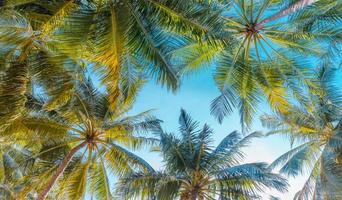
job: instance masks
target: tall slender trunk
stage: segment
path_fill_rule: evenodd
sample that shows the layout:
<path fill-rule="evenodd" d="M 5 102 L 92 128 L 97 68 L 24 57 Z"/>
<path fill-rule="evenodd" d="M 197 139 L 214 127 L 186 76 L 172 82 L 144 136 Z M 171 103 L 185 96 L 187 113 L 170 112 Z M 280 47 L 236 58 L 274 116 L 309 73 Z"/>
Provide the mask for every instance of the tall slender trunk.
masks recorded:
<path fill-rule="evenodd" d="M 58 179 L 63 173 L 68 165 L 72 158 L 75 154 L 77 152 L 82 148 L 87 145 L 87 141 L 85 141 L 83 142 L 69 151 L 69 152 L 58 167 L 45 188 L 41 192 L 39 195 L 37 200 L 45 200 L 45 199 L 47 195 L 54 185 Z"/>
<path fill-rule="evenodd" d="M 256 27 L 257 29 L 261 29 L 263 26 L 269 22 L 280 18 L 293 13 L 301 9 L 314 3 L 319 0 L 298 0 L 298 1 L 287 8 L 278 12 L 273 15 L 270 16 L 258 23 Z"/>

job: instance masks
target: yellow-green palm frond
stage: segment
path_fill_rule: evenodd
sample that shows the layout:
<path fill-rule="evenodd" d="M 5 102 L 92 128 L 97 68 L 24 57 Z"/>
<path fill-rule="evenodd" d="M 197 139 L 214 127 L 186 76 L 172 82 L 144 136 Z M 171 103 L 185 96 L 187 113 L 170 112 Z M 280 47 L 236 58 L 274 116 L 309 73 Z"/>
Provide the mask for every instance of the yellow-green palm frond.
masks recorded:
<path fill-rule="evenodd" d="M 46 37 L 53 33 L 53 32 L 61 26 L 64 22 L 65 17 L 71 14 L 71 12 L 72 12 L 78 8 L 78 4 L 73 0 L 66 0 L 61 2 L 56 5 L 48 5 L 49 8 L 52 9 L 52 15 L 43 23 L 39 29 L 41 31 L 42 37 Z"/>
<path fill-rule="evenodd" d="M 113 109 L 117 106 L 115 102 L 121 94 L 119 88 L 119 83 L 121 72 L 123 55 L 124 53 L 123 45 L 125 44 L 124 37 L 125 33 L 123 27 L 128 26 L 125 24 L 126 20 L 123 14 L 124 10 L 119 10 L 112 7 L 112 8 L 107 9 L 97 18 L 98 22 L 94 28 L 95 33 L 94 44 L 94 61 L 99 62 L 99 70 L 104 72 L 102 79 L 103 84 L 107 85 L 107 89 L 110 95 L 110 99 L 109 100 Z"/>
<path fill-rule="evenodd" d="M 65 197 L 71 199 L 83 199 L 85 195 L 87 183 L 88 178 L 89 174 L 90 165 L 87 163 L 83 164 L 81 164 L 77 165 L 77 167 L 69 176 L 67 180 L 68 184 L 66 188 L 65 189 Z"/>
<path fill-rule="evenodd" d="M 5 125 L 9 123 L 17 118 L 21 116 L 24 111 L 24 107 L 26 100 L 25 95 L 27 87 L 28 81 L 27 67 L 25 63 L 14 63 L 12 64 L 5 64 L 6 70 L 5 69 L 1 75 L 0 90 L 0 98 L 1 112 L 0 121 L 1 125 Z"/>
<path fill-rule="evenodd" d="M 97 164 L 92 165 L 90 183 L 90 187 L 92 191 L 90 194 L 94 197 L 100 199 L 108 200 L 112 200 L 113 198 L 112 194 L 111 193 L 109 178 L 110 178 L 103 161 L 100 161 L 100 163 L 95 163 Z"/>
<path fill-rule="evenodd" d="M 11 7 L 18 6 L 26 4 L 37 1 L 35 0 L 4 0 L 4 1 L 1 6 L 7 7 Z"/>
<path fill-rule="evenodd" d="M 30 75 L 32 76 L 34 84 L 38 85 L 44 89 L 45 95 L 47 95 L 49 99 L 45 104 L 46 108 L 51 110 L 57 108 L 58 106 L 62 106 L 68 102 L 72 96 L 72 94 L 75 89 L 75 85 L 78 80 L 78 74 L 81 73 L 79 65 L 72 60 L 67 57 L 63 55 L 51 55 L 51 53 L 38 52 L 30 57 L 29 63 Z"/>

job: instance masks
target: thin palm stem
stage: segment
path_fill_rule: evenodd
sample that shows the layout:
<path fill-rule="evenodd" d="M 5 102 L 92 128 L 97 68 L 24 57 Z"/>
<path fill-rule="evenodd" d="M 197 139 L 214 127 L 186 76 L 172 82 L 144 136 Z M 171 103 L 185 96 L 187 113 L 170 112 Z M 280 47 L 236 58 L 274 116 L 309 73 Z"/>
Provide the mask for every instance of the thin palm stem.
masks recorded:
<path fill-rule="evenodd" d="M 299 10 L 316 2 L 318 0 L 299 0 L 299 1 L 285 9 L 278 12 L 273 15 L 270 16 L 266 18 L 257 24 L 257 29 L 259 29 L 263 27 L 266 24 L 270 22 L 280 18 L 291 14 L 294 13 Z"/>
<path fill-rule="evenodd" d="M 85 141 L 80 144 L 72 149 L 70 151 L 62 161 L 61 163 L 56 170 L 56 171 L 52 177 L 51 178 L 47 185 L 38 196 L 37 200 L 45 200 L 48 194 L 58 179 L 63 173 L 73 157 L 78 151 L 87 145 L 87 141 Z"/>

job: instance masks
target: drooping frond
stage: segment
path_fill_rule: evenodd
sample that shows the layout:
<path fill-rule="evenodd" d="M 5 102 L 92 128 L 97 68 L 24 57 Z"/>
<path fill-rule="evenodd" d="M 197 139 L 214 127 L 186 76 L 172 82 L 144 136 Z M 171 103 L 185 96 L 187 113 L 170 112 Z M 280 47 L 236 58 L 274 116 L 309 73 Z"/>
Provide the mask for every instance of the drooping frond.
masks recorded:
<path fill-rule="evenodd" d="M 316 182 L 319 177 L 320 168 L 321 162 L 321 160 L 318 160 L 318 161 L 313 168 L 309 177 L 306 181 L 302 189 L 295 194 L 294 199 L 299 200 L 309 200 L 313 195 L 316 191 L 314 190 L 316 189 L 315 186 Z"/>
<path fill-rule="evenodd" d="M 109 148 L 105 156 L 107 162 L 113 172 L 120 174 L 126 172 L 130 172 L 131 170 L 136 168 L 147 171 L 154 171 L 152 167 L 144 160 L 138 156 L 120 146 L 113 144 L 106 148 Z"/>
<path fill-rule="evenodd" d="M 9 123 L 22 115 L 24 111 L 24 106 L 26 101 L 25 94 L 27 92 L 27 88 L 28 76 L 27 67 L 24 62 L 19 64 L 13 63 L 15 64 L 7 64 L 7 68 L 1 76 L 0 81 L 0 101 L 1 109 L 0 122 L 1 126 L 5 125 Z"/>
<path fill-rule="evenodd" d="M 86 187 L 88 178 L 89 168 L 90 167 L 89 164 L 80 164 L 82 165 L 78 165 L 77 169 L 72 173 L 69 176 L 67 180 L 67 187 L 65 190 L 65 195 L 67 198 L 74 199 L 83 199 L 85 195 Z"/>
<path fill-rule="evenodd" d="M 248 186 L 253 192 L 253 187 L 259 188 L 257 186 L 263 187 L 267 187 L 274 188 L 280 191 L 285 191 L 288 185 L 285 179 L 278 175 L 266 170 L 267 166 L 265 163 L 251 163 L 247 164 L 244 164 L 226 169 L 221 170 L 218 174 L 218 179 L 221 184 L 227 181 L 227 185 L 224 185 L 222 188 L 229 187 L 229 182 L 240 181 L 245 182 L 246 186 L 245 191 L 248 191 Z M 243 189 L 243 184 L 242 187 Z"/>
<path fill-rule="evenodd" d="M 110 188 L 109 175 L 103 162 L 98 163 L 100 164 L 96 164 L 92 165 L 90 183 L 89 187 L 90 186 L 94 192 L 95 193 L 90 195 L 94 195 L 94 197 L 100 199 L 109 200 L 113 199 Z"/>
<path fill-rule="evenodd" d="M 252 139 L 261 137 L 263 135 L 259 132 L 254 132 L 242 138 L 241 139 L 241 135 L 236 132 L 232 132 L 232 133 L 225 137 L 221 142 L 211 154 L 209 154 L 207 159 L 210 160 L 208 167 L 210 168 L 211 164 L 214 163 L 218 166 L 221 167 L 233 166 L 239 164 L 244 157 L 244 154 L 242 150 L 245 147 L 250 143 Z"/>
<path fill-rule="evenodd" d="M 289 151 L 278 158 L 269 166 L 272 168 L 279 166 L 281 167 L 280 172 L 289 175 L 293 176 L 297 176 L 299 174 L 303 174 L 305 169 L 309 169 L 313 167 L 314 164 L 319 157 L 319 151 L 320 151 L 319 147 L 315 147 L 315 143 L 310 142 L 299 146 Z"/>
<path fill-rule="evenodd" d="M 221 124 L 225 117 L 232 113 L 237 103 L 237 98 L 234 91 L 230 88 L 228 86 L 225 90 L 221 91 L 221 94 L 212 101 L 211 106 L 211 114 L 215 116 Z"/>

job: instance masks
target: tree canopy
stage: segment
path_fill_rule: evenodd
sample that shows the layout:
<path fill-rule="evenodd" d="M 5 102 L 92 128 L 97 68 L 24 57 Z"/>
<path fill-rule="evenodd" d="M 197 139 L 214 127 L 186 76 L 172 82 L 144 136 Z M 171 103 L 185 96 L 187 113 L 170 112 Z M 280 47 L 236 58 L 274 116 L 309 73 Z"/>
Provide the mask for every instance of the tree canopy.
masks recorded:
<path fill-rule="evenodd" d="M 297 176 L 309 170 L 310 174 L 301 191 L 295 195 L 295 199 L 341 200 L 342 170 L 341 136 L 342 130 L 340 82 L 336 81 L 336 73 L 341 69 L 342 11 L 342 1 L 331 0 L 103 0 L 1 0 L 0 5 L 0 199 L 84 199 L 88 196 L 97 199 L 114 199 L 116 194 L 123 198 L 202 200 L 207 199 L 256 199 L 264 189 L 272 188 L 284 193 L 288 185 L 285 179 L 275 171 L 290 176 Z M 213 79 L 219 92 L 210 105 L 210 113 L 220 124 L 235 111 L 239 111 L 241 134 L 235 131 L 227 135 L 215 149 L 212 145 L 213 130 L 206 124 L 202 128 L 182 109 L 179 119 L 179 134 L 165 132 L 161 127 L 161 120 L 152 115 L 150 110 L 131 116 L 131 110 L 140 90 L 149 80 L 175 93 L 182 87 L 183 78 L 205 68 L 212 68 L 213 74 L 206 73 Z M 289 136 L 293 148 L 278 158 L 270 165 L 262 162 L 242 164 L 243 153 L 241 148 L 246 146 L 252 138 L 261 137 L 259 131 L 246 135 L 259 114 L 263 103 L 267 103 L 272 111 L 260 117 L 263 124 L 273 134 Z M 157 170 L 133 152 L 144 147 L 160 152 L 165 168 Z M 114 179 L 120 180 L 116 185 Z"/>

